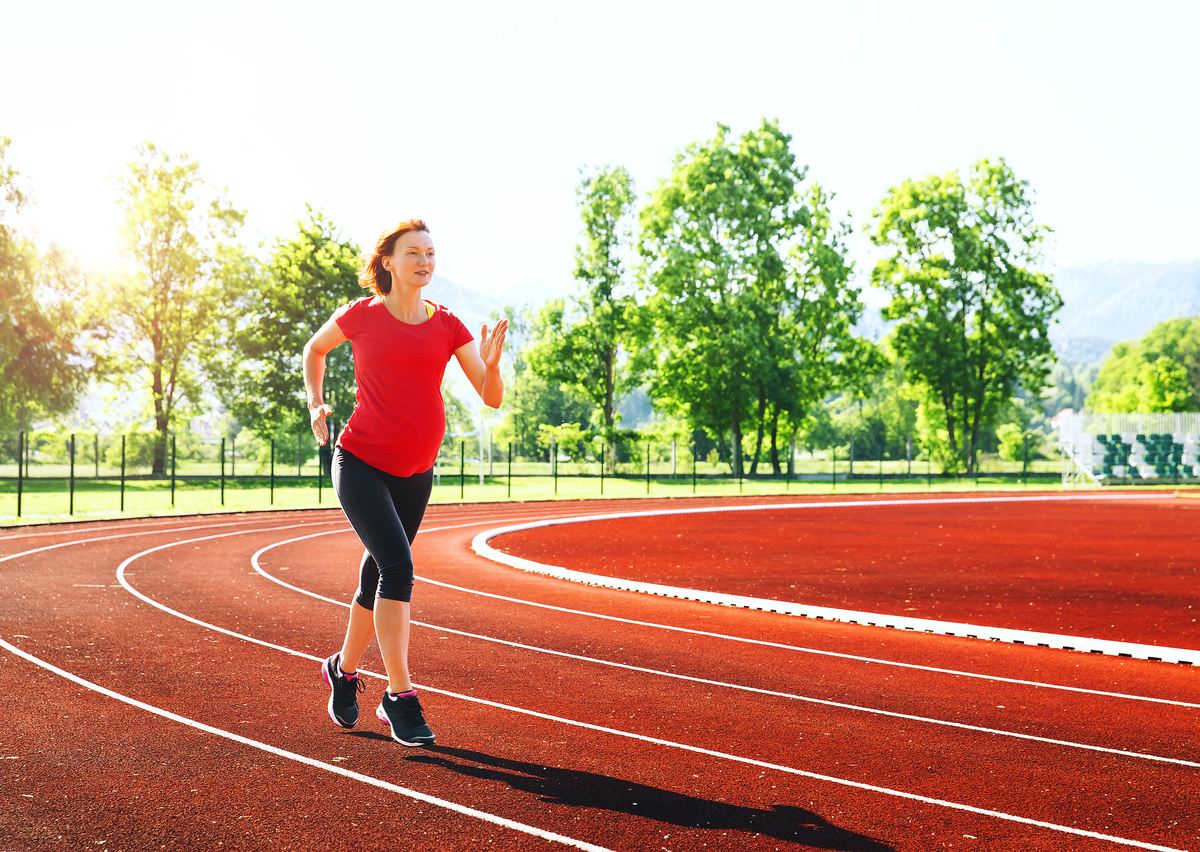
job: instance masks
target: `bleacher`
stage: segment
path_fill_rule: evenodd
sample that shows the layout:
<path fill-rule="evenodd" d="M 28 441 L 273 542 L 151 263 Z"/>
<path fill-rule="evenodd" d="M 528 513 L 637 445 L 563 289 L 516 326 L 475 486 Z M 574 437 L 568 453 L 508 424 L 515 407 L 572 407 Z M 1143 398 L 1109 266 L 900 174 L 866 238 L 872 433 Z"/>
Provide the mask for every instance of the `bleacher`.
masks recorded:
<path fill-rule="evenodd" d="M 1126 478 L 1136 476 L 1142 479 L 1200 477 L 1200 458 L 1197 435 L 1186 433 L 1174 434 L 1153 433 L 1149 434 L 1127 434 L 1097 435 L 1094 439 L 1102 453 L 1102 459 L 1093 465 L 1093 475 L 1107 478 Z"/>
<path fill-rule="evenodd" d="M 1063 454 L 1063 483 L 1122 484 L 1152 483 L 1167 480 L 1175 482 L 1200 479 L 1200 413 L 1160 413 L 1126 414 L 1070 412 L 1059 421 L 1060 444 Z"/>

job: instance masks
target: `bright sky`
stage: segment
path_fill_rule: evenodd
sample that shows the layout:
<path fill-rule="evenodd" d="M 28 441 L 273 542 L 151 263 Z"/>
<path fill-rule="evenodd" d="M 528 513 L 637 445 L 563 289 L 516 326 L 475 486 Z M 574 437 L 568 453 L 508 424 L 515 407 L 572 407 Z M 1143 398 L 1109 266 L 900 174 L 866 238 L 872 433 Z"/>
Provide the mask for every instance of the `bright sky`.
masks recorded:
<path fill-rule="evenodd" d="M 439 251 L 439 274 L 460 284 L 520 303 L 570 288 L 579 224 L 574 197 L 580 166 L 624 165 L 645 195 L 668 173 L 675 153 L 728 123 L 736 136 L 771 116 L 793 137 L 793 151 L 860 229 L 889 187 L 909 177 L 966 169 L 978 158 L 1003 156 L 1036 193 L 1038 219 L 1056 230 L 1047 252 L 1051 269 L 1113 261 L 1174 262 L 1200 259 L 1200 108 L 1199 2 L 829 2 L 441 2 L 129 2 L 0 0 L 0 135 L 13 138 L 8 157 L 37 202 L 18 224 L 97 263 L 115 256 L 116 178 L 143 139 L 198 160 L 202 175 L 249 213 L 247 238 L 268 242 L 290 235 L 309 202 L 364 248 L 392 222 L 415 214 L 427 218 Z M 853 246 L 864 276 L 869 252 L 860 233 Z"/>

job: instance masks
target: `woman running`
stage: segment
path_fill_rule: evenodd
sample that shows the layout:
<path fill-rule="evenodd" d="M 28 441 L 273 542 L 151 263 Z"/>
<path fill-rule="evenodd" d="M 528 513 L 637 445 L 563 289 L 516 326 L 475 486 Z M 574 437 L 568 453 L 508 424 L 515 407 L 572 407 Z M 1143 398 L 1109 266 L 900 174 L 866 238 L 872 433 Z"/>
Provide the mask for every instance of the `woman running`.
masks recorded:
<path fill-rule="evenodd" d="M 352 343 L 357 391 L 355 410 L 337 440 L 332 463 L 333 485 L 340 505 L 365 548 L 343 647 L 323 663 L 323 677 L 331 691 L 327 709 L 334 722 L 346 728 L 354 727 L 359 717 L 357 694 L 366 688 L 356 669 L 373 635 L 377 637 L 389 683 L 376 716 L 390 727 L 392 738 L 406 747 L 431 745 L 436 738 L 425 720 L 409 674 L 407 657 L 414 569 L 410 546 L 425 512 L 433 483 L 433 465 L 445 432 L 445 412 L 440 388 L 446 364 L 453 355 L 487 407 L 497 408 L 502 402 L 504 387 L 499 365 L 508 322 L 501 318 L 490 335 L 483 324 L 478 348 L 464 324 L 450 310 L 421 298 L 435 268 L 435 251 L 426 223 L 413 218 L 384 233 L 359 273 L 360 285 L 373 294 L 339 308 L 304 347 L 304 377 L 313 432 L 320 446 L 328 442 L 327 416 L 333 414 L 321 395 L 328 351 L 348 340 Z"/>

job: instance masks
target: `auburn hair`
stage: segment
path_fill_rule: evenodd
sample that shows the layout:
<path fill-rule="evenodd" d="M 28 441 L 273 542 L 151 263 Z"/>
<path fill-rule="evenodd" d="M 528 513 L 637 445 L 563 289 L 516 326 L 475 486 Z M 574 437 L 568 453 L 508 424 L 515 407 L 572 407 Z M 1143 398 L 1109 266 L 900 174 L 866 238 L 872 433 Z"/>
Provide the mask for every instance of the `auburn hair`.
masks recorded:
<path fill-rule="evenodd" d="M 391 274 L 383 265 L 382 260 L 393 253 L 396 241 L 404 234 L 413 231 L 423 231 L 428 233 L 429 229 L 423 220 L 414 218 L 402 221 L 392 228 L 384 232 L 378 239 L 373 252 L 358 271 L 359 286 L 382 297 L 391 291 Z"/>

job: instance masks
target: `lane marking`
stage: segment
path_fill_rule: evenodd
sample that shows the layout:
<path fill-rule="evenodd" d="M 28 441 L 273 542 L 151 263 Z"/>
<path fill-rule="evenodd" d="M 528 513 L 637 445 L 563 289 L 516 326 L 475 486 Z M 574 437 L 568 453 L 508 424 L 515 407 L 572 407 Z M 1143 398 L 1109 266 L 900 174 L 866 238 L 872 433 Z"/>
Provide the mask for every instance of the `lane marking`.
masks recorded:
<path fill-rule="evenodd" d="M 125 538 L 149 535 L 154 533 L 143 530 L 136 532 L 129 532 L 74 540 L 48 545 L 14 553 L 0 558 L 0 563 L 27 556 L 73 546 Z M 201 529 L 210 529 L 231 526 L 238 526 L 240 522 L 230 522 L 215 524 L 197 524 L 160 530 L 154 532 L 188 532 Z M 276 527 L 257 527 L 246 531 L 250 532 L 259 530 L 269 532 L 285 529 L 322 525 L 331 522 L 306 522 Z"/>
<path fill-rule="evenodd" d="M 1045 682 L 1033 681 L 864 656 L 750 638 L 585 611 L 491 593 L 418 576 L 418 581 L 459 592 L 566 614 L 679 633 L 795 652 L 946 675 L 1102 697 L 1114 698 L 1195 709 L 1200 709 L 1200 703 L 1099 690 Z M 256 570 L 269 580 L 296 592 L 330 603 L 347 606 L 345 602 L 327 597 L 287 582 L 266 572 L 256 566 Z M 351 529 L 320 532 L 274 543 L 260 550 L 253 558 L 271 549 L 315 537 L 343 532 L 352 533 Z M 458 527 L 439 527 L 422 532 L 434 532 Z M 471 523 L 457 526 L 475 526 L 480 524 Z"/>
<path fill-rule="evenodd" d="M 891 711 L 795 694 L 708 679 L 559 651 L 432 624 L 413 619 L 411 625 L 436 631 L 572 660 L 695 683 L 804 702 L 818 705 L 982 733 L 1015 738 L 1028 741 L 1179 765 L 1200 769 L 1200 763 L 1181 759 L 1050 738 Z M 281 580 L 266 572 L 259 560 L 260 556 L 277 547 L 325 534 L 315 533 L 294 539 L 265 546 L 251 556 L 251 563 L 257 573 L 282 586 L 321 601 L 349 608 L 350 603 L 333 599 L 298 587 Z"/>
<path fill-rule="evenodd" d="M 197 721 L 108 689 L 67 671 L 24 651 L 0 638 L 0 646 L 23 659 L 95 692 L 174 722 L 286 759 L 392 792 L 408 798 L 533 836 L 591 852 L 612 852 L 612 850 L 442 799 L 293 752 Z"/>
<path fill-rule="evenodd" d="M 821 774 L 704 748 L 564 718 L 420 684 L 413 684 L 424 690 L 466 702 L 473 703 L 552 722 L 734 762 L 839 785 L 1012 822 L 1044 828 L 1068 834 L 1102 840 L 1128 846 L 1165 852 L 1187 852 L 1182 850 L 1104 834 L 908 792 Z M 122 562 L 117 571 L 118 581 L 133 595 L 159 609 L 194 624 L 252 643 L 278 650 L 290 655 L 317 662 L 324 658 L 281 646 L 205 622 L 172 609 L 137 591 L 126 581 L 125 570 L 130 564 L 143 556 L 171 547 L 209 539 L 244 534 L 239 531 L 161 545 L 131 556 Z M 387 680 L 386 675 L 360 669 L 364 674 L 379 680 Z"/>
<path fill-rule="evenodd" d="M 508 533 L 573 523 L 693 514 L 802 509 L 855 508 L 922 505 L 973 504 L 1148 499 L 1170 499 L 1159 495 L 1060 495 L 1047 496 L 861 501 L 834 501 L 823 503 L 791 503 L 623 512 L 536 521 L 495 528 L 480 533 L 472 540 L 472 549 L 483 558 L 518 569 L 586 585 L 810 618 L 969 638 L 980 638 L 996 641 L 1192 665 L 1200 662 L 1200 650 L 1150 645 L 1102 639 L 858 611 L 743 596 L 637 581 L 578 571 L 518 557 L 491 547 L 490 540 Z"/>

